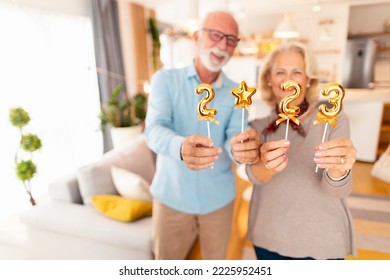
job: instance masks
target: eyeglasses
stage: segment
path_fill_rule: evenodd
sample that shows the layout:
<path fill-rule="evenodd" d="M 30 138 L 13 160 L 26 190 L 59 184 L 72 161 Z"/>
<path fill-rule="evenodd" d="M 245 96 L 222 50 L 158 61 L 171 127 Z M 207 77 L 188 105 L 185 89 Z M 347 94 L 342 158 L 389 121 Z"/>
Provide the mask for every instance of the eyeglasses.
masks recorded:
<path fill-rule="evenodd" d="M 210 39 L 215 42 L 220 42 L 225 37 L 226 37 L 226 41 L 228 46 L 232 47 L 236 47 L 238 43 L 240 40 L 239 38 L 233 35 L 229 35 L 217 30 L 205 28 L 200 29 L 208 32 L 209 36 Z"/>

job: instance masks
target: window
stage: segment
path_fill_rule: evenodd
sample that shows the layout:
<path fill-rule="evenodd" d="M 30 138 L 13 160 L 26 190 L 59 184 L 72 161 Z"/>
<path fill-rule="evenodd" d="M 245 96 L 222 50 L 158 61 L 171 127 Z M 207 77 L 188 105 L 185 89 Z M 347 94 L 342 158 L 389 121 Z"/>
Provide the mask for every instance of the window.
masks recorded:
<path fill-rule="evenodd" d="M 20 137 L 18 130 L 9 123 L 8 116 L 10 108 L 21 106 L 30 113 L 31 120 L 25 131 L 37 134 L 42 139 L 42 150 L 33 153 L 33 161 L 37 164 L 38 172 L 32 181 L 32 192 L 36 201 L 46 193 L 50 182 L 75 170 L 79 167 L 99 158 L 102 153 L 103 148 L 98 116 L 100 108 L 93 42 L 93 35 L 91 19 L 87 17 L 62 14 L 8 4 L 0 4 L 0 144 L 0 220 L 8 215 L 19 211 L 30 206 L 24 187 L 15 175 L 14 158 Z"/>

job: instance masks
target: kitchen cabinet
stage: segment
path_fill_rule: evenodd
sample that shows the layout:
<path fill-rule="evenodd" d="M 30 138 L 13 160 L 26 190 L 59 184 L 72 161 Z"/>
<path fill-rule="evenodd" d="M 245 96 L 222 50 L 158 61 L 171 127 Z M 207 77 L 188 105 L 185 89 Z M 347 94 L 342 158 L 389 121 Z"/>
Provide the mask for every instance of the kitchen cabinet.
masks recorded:
<path fill-rule="evenodd" d="M 383 152 L 383 148 L 386 147 L 390 140 L 389 123 L 390 125 L 388 113 L 390 100 L 390 88 L 384 88 L 380 89 L 346 89 L 346 95 L 343 104 L 343 109 L 349 118 L 350 122 L 351 139 L 357 151 L 357 160 L 368 162 L 375 162 L 380 152 Z"/>
<path fill-rule="evenodd" d="M 361 34 L 380 33 L 388 31 L 387 22 L 389 19 L 390 7 L 390 3 L 374 3 L 370 4 L 368 3 L 366 4 L 351 6 L 349 16 L 349 21 L 348 34 Z M 364 2 L 370 2 L 369 0 Z"/>
<path fill-rule="evenodd" d="M 379 139 L 378 144 L 377 154 L 378 156 L 382 154 L 386 149 L 390 142 L 390 103 L 385 103 L 383 106 L 382 122 L 381 123 Z"/>
<path fill-rule="evenodd" d="M 374 100 L 368 100 L 363 102 L 358 100 L 349 99 L 343 101 L 343 111 L 348 116 L 350 124 L 350 136 L 356 149 L 356 156 L 357 160 L 367 162 L 374 162 L 377 157 L 377 150 L 379 139 L 379 134 L 382 117 L 382 109 L 383 105 L 382 102 Z"/>
<path fill-rule="evenodd" d="M 348 39 L 366 38 L 381 37 L 385 37 L 390 36 L 390 32 L 375 32 L 371 33 L 366 33 L 352 34 L 348 34 Z"/>

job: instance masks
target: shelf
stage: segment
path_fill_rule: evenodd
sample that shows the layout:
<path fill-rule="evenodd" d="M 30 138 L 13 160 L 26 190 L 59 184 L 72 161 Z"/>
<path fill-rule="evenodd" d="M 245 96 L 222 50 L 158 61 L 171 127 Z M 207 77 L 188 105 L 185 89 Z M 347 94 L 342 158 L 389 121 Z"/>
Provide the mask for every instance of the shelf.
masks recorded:
<path fill-rule="evenodd" d="M 390 133 L 390 123 L 385 123 L 381 125 L 381 133 Z"/>
<path fill-rule="evenodd" d="M 313 50 L 313 54 L 318 55 L 337 55 L 341 53 L 340 49 L 324 49 L 322 50 Z"/>
<path fill-rule="evenodd" d="M 390 36 L 390 32 L 373 32 L 375 33 L 370 33 L 352 34 L 348 34 L 348 39 L 352 39 L 363 38 L 377 37 Z"/>

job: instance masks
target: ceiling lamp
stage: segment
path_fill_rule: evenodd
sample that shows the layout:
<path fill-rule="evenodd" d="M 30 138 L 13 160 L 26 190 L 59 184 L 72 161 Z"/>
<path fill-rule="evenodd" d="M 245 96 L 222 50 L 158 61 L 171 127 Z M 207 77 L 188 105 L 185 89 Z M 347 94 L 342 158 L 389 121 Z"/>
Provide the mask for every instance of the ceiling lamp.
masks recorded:
<path fill-rule="evenodd" d="M 277 38 L 295 38 L 299 36 L 299 33 L 296 28 L 291 19 L 290 13 L 286 13 L 283 17 L 282 21 L 280 21 L 275 30 L 273 34 L 274 37 Z"/>
<path fill-rule="evenodd" d="M 199 24 L 200 20 L 199 15 L 199 1 L 197 0 L 190 0 L 186 1 L 180 0 L 176 0 L 175 3 L 175 8 L 176 14 L 174 22 L 175 27 L 176 26 L 180 28 L 178 29 L 183 29 L 191 34 L 196 30 L 199 29 Z"/>
<path fill-rule="evenodd" d="M 314 4 L 312 8 L 313 12 L 319 13 L 317 12 L 320 12 L 322 9 L 322 5 L 321 7 L 320 1 L 317 1 L 315 5 Z"/>

